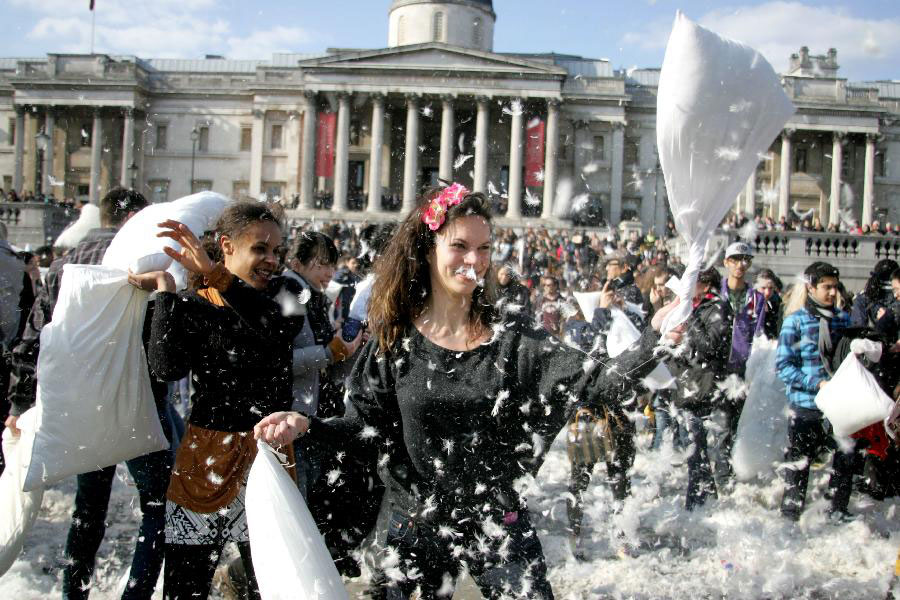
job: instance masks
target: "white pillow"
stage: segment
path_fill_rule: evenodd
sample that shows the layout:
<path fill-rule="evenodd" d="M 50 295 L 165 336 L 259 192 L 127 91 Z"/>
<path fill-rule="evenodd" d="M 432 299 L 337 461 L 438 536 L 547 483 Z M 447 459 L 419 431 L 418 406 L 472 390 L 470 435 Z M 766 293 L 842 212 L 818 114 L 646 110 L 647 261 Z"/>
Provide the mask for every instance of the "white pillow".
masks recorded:
<path fill-rule="evenodd" d="M 229 201 L 227 197 L 211 191 L 204 191 L 181 198 L 172 202 L 153 204 L 142 210 L 128 220 L 116 235 L 106 252 L 101 265 L 135 273 L 143 273 L 168 269 L 172 263 L 172 259 L 162 251 L 165 246 L 178 250 L 181 246 L 169 238 L 156 237 L 161 230 L 158 223 L 168 219 L 176 220 L 184 224 L 198 237 L 213 227 Z"/>

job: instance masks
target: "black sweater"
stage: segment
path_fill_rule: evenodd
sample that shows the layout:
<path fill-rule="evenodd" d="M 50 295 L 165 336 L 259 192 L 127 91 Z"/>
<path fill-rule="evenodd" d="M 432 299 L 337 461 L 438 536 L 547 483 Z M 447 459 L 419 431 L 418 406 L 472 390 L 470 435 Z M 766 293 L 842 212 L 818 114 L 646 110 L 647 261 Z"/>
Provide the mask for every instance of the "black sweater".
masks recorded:
<path fill-rule="evenodd" d="M 158 294 L 152 322 L 149 355 L 150 368 L 161 379 L 173 382 L 191 373 L 195 390 L 189 422 L 202 428 L 233 432 L 249 431 L 263 417 L 273 412 L 290 410 L 292 402 L 292 341 L 303 326 L 303 316 L 283 316 L 280 304 L 235 277 L 228 290 L 221 294 L 229 307 L 216 306 L 191 291 Z"/>
<path fill-rule="evenodd" d="M 382 477 L 395 491 L 395 499 L 415 505 L 431 497 L 446 508 L 475 507 L 486 502 L 512 510 L 518 509 L 512 482 L 526 473 L 535 474 L 552 442 L 578 404 L 616 406 L 625 389 L 633 386 L 655 366 L 653 351 L 658 337 L 651 329 L 645 334 L 638 349 L 624 353 L 615 360 L 592 368 L 584 363 L 588 357 L 524 322 L 512 321 L 496 331 L 493 341 L 468 352 L 449 351 L 430 342 L 413 327 L 394 351 L 379 357 L 374 339 L 364 347 L 350 377 L 349 416 L 324 421 L 314 418 L 309 435 L 313 440 L 345 448 L 352 440 L 377 456 Z"/>

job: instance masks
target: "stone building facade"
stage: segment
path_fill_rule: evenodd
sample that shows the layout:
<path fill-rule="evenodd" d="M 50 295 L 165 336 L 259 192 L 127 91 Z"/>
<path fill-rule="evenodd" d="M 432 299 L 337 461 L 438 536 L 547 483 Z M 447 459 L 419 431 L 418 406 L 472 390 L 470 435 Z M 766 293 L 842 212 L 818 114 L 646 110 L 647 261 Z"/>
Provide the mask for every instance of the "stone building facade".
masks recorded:
<path fill-rule="evenodd" d="M 639 220 L 646 229 L 664 227 L 667 213 L 665 189 L 656 154 L 655 107 L 659 69 L 615 71 L 608 61 L 553 53 L 513 54 L 493 51 L 494 12 L 491 0 L 394 0 L 389 9 L 388 47 L 380 49 L 330 49 L 318 55 L 277 54 L 266 60 L 232 60 L 212 56 L 199 60 L 149 59 L 130 56 L 49 54 L 37 59 L 0 59 L 0 187 L 96 200 L 113 185 L 134 186 L 156 201 L 170 200 L 204 188 L 232 196 L 281 197 L 301 215 L 375 218 L 413 205 L 417 189 L 441 179 L 459 181 L 476 190 L 493 193 L 506 223 L 556 223 L 574 208 L 581 222 Z M 840 219 L 900 221 L 900 91 L 900 82 L 853 84 L 839 77 L 836 51 L 814 57 L 803 47 L 782 80 L 798 111 L 735 203 L 738 210 L 777 217 L 811 210 L 826 223 Z"/>

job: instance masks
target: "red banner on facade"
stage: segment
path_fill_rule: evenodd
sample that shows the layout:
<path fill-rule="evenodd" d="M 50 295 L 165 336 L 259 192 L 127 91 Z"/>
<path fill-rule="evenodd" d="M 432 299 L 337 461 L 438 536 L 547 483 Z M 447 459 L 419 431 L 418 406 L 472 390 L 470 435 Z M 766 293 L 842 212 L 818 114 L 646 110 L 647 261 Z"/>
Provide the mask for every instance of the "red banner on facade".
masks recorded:
<path fill-rule="evenodd" d="M 336 119 L 337 115 L 333 112 L 323 112 L 318 114 L 317 121 L 316 144 L 316 175 L 319 177 L 333 177 L 334 173 L 335 145 Z"/>
<path fill-rule="evenodd" d="M 525 166 L 525 175 L 524 180 L 525 186 L 533 186 L 538 187 L 543 185 L 544 154 L 545 138 L 545 122 L 536 118 L 529 122 L 526 131 L 525 156 L 524 160 Z"/>

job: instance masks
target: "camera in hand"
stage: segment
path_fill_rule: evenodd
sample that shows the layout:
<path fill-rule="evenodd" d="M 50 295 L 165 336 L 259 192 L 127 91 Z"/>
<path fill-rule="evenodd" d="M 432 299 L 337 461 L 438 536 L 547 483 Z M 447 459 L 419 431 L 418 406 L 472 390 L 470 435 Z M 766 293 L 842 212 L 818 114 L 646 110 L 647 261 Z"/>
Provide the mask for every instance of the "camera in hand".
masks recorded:
<path fill-rule="evenodd" d="M 342 339 L 346 342 L 351 342 L 356 338 L 363 326 L 362 322 L 349 316 L 342 325 Z"/>

